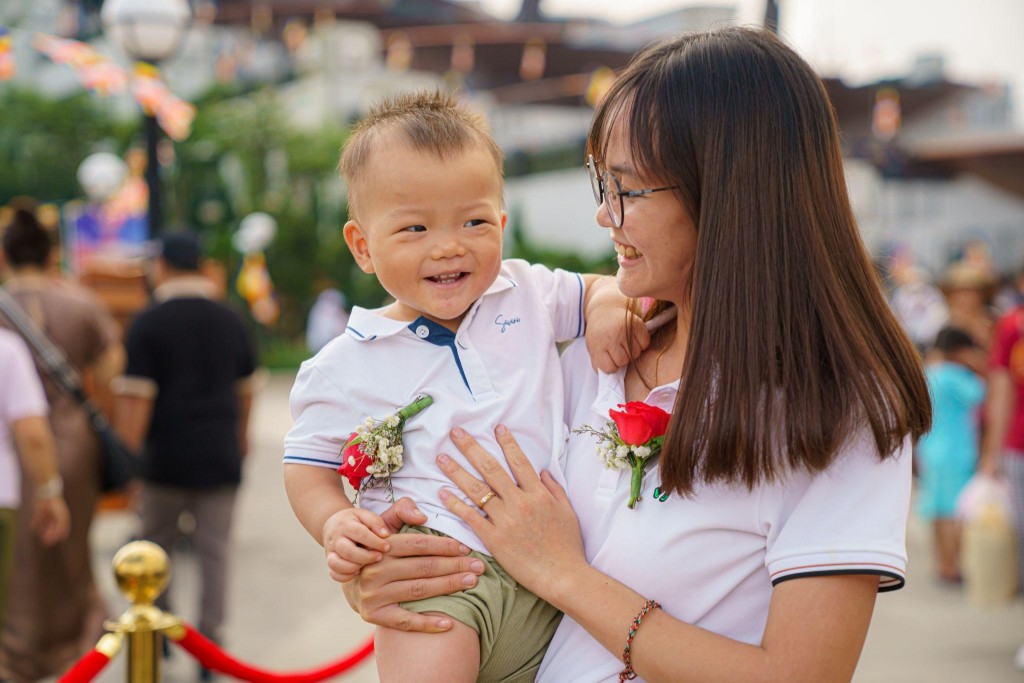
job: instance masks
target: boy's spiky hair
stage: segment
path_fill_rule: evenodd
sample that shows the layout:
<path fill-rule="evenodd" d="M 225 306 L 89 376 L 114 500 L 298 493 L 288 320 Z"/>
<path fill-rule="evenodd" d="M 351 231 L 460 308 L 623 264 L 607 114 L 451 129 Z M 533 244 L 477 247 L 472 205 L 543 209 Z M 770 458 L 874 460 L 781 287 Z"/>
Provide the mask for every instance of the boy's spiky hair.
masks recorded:
<path fill-rule="evenodd" d="M 379 101 L 372 106 L 366 116 L 355 125 L 343 149 L 339 165 L 340 174 L 349 182 L 349 215 L 355 217 L 356 203 L 355 180 L 381 145 L 398 140 L 411 145 L 414 149 L 447 158 L 464 151 L 474 144 L 481 144 L 493 159 L 499 177 L 503 176 L 503 152 L 493 139 L 483 116 L 473 111 L 453 95 L 435 90 L 405 93 Z"/>

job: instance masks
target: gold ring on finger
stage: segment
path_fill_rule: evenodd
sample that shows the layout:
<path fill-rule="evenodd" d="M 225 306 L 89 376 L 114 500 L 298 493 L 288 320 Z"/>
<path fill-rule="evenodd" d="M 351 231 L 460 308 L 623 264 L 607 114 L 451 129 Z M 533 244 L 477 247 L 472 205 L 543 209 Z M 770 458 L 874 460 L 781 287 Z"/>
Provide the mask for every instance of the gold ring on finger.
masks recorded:
<path fill-rule="evenodd" d="M 496 496 L 495 492 L 492 490 L 487 493 L 480 499 L 478 503 L 478 507 L 483 508 L 490 500 Z"/>

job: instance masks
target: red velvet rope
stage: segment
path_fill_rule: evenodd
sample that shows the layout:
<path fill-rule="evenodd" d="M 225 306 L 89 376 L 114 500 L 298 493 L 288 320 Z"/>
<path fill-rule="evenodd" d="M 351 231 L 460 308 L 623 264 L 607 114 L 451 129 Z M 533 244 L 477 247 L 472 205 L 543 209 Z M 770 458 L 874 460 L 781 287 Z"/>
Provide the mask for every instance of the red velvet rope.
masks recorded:
<path fill-rule="evenodd" d="M 253 667 L 234 658 L 190 626 L 185 624 L 183 637 L 174 640 L 204 667 L 250 683 L 315 683 L 335 676 L 352 668 L 372 654 L 374 647 L 372 636 L 357 649 L 340 660 L 315 670 L 291 673 L 274 673 Z"/>
<path fill-rule="evenodd" d="M 95 649 L 93 649 L 75 663 L 75 665 L 59 678 L 58 683 L 88 683 L 94 679 L 106 666 L 112 660 L 107 655 Z"/>

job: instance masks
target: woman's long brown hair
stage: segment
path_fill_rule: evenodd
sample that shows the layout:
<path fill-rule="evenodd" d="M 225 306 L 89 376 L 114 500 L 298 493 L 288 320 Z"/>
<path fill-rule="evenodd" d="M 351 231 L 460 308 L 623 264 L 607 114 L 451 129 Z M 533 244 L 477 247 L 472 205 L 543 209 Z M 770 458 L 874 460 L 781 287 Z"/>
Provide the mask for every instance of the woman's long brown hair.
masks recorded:
<path fill-rule="evenodd" d="M 843 444 L 858 430 L 868 426 L 881 459 L 891 456 L 909 435 L 916 440 L 931 427 L 931 407 L 919 357 L 888 307 L 856 225 L 847 194 L 834 112 L 819 78 L 801 58 L 774 35 L 758 30 L 731 28 L 681 36 L 641 51 L 621 74 L 597 110 L 588 141 L 589 151 L 601 160 L 613 122 L 626 123 L 631 159 L 647 180 L 679 187 L 678 196 L 693 218 L 698 234 L 691 282 L 680 282 L 685 300 L 691 301 L 691 327 L 681 383 L 661 460 L 662 487 L 689 495 L 699 483 L 741 482 L 748 487 L 780 477 L 788 468 L 819 472 L 831 465 Z"/>

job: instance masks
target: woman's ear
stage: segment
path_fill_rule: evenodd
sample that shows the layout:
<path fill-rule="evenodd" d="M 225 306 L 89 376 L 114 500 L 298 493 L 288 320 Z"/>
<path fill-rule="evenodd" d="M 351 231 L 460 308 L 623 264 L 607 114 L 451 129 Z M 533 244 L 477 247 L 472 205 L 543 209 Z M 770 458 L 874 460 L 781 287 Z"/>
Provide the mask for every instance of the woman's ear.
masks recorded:
<path fill-rule="evenodd" d="M 364 232 L 357 222 L 350 220 L 343 226 L 343 234 L 345 241 L 357 264 L 364 273 L 370 274 L 375 273 L 369 249 L 368 241 Z"/>

